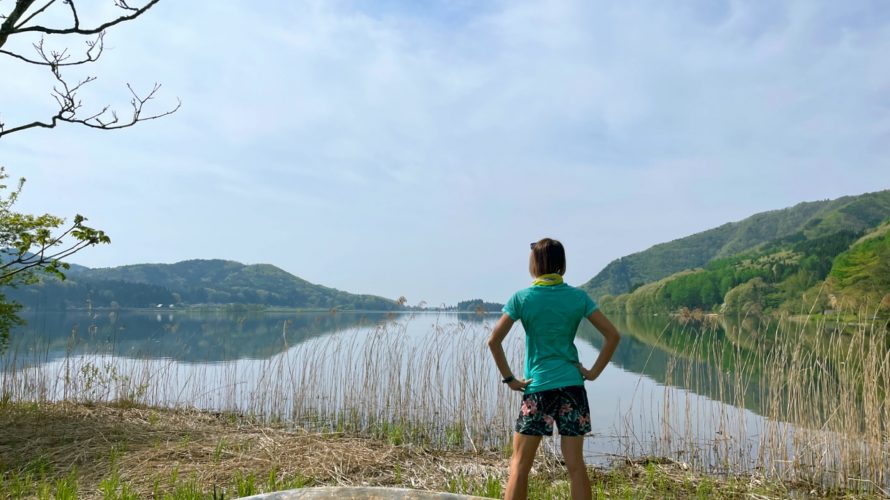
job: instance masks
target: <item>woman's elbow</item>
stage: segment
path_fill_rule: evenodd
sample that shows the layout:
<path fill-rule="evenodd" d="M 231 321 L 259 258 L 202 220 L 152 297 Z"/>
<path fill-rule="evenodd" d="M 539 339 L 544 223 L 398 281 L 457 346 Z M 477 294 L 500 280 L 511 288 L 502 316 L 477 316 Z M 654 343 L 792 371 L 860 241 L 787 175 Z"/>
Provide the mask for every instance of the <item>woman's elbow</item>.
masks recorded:
<path fill-rule="evenodd" d="M 488 339 L 486 343 L 488 347 L 490 350 L 494 350 L 497 348 L 501 347 L 502 341 L 494 336 L 493 336 Z"/>

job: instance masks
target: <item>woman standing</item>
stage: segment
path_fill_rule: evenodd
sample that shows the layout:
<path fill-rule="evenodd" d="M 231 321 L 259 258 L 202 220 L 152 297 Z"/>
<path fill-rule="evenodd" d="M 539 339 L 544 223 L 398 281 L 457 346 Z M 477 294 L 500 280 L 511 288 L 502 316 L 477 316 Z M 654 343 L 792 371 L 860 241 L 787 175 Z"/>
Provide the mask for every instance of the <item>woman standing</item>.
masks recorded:
<path fill-rule="evenodd" d="M 531 244 L 529 272 L 535 278 L 532 286 L 514 293 L 503 308 L 503 314 L 493 329 L 488 345 L 505 383 L 513 390 L 524 393 L 515 428 L 510 473 L 505 494 L 506 500 L 527 499 L 528 477 L 542 436 L 552 434 L 554 422 L 559 432 L 561 448 L 570 479 L 572 499 L 591 499 L 591 490 L 583 455 L 583 436 L 591 430 L 589 407 L 584 382 L 595 380 L 607 365 L 620 341 L 620 334 L 586 293 L 562 282 L 566 267 L 565 250 L 560 242 L 549 238 Z M 580 362 L 574 340 L 580 322 L 586 317 L 605 338 L 605 343 L 592 367 L 588 369 Z M 521 321 L 526 334 L 524 378 L 515 378 L 501 344 L 517 319 Z"/>

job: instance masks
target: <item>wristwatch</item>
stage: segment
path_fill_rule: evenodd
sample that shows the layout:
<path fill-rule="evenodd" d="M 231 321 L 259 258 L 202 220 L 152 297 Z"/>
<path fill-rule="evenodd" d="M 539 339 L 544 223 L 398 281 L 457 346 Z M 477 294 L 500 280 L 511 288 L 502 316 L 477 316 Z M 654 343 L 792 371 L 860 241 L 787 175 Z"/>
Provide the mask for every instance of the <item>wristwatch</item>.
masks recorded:
<path fill-rule="evenodd" d="M 503 379 L 502 380 L 503 383 L 508 384 L 516 379 L 515 378 L 513 375 L 509 375 L 511 376 L 506 377 Z"/>

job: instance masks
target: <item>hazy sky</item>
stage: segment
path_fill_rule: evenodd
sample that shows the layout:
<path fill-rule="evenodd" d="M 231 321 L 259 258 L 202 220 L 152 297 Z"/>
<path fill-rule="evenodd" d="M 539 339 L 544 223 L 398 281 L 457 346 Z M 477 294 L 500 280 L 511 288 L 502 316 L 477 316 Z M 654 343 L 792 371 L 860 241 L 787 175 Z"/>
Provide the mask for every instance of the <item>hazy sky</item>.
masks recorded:
<path fill-rule="evenodd" d="M 0 162 L 13 175 L 28 178 L 18 209 L 69 216 L 80 213 L 111 235 L 113 244 L 80 252 L 73 261 L 94 267 L 212 257 L 275 265 L 312 282 L 350 291 L 438 304 L 473 298 L 501 301 L 527 283 L 528 243 L 546 235 L 563 240 L 568 252 L 567 282 L 581 285 L 615 258 L 762 211 L 890 187 L 890 3 L 883 1 L 547 1 L 220 1 L 164 0 L 139 20 L 108 32 L 106 52 L 97 65 L 65 74 L 100 76 L 81 94 L 87 108 L 109 103 L 127 110 L 127 81 L 144 90 L 157 80 L 164 85 L 153 110 L 161 111 L 183 100 L 176 115 L 121 131 L 99 132 L 71 126 L 21 132 L 0 139 Z M 52 114 L 48 73 L 0 57 L 0 120 L 11 126 Z M 112 1 L 95 2 L 110 12 Z"/>

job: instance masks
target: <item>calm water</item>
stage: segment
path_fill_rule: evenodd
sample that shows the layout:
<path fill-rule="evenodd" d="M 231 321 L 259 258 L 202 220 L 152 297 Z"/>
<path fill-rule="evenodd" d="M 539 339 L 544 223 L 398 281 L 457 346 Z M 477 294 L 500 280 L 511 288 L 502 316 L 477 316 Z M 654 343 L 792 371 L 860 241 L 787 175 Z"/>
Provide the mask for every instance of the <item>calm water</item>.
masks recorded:
<path fill-rule="evenodd" d="M 1 358 L 6 389 L 21 399 L 112 399 L 126 393 L 145 403 L 304 417 L 313 410 L 326 415 L 360 398 L 365 420 L 398 414 L 421 420 L 451 419 L 440 426 L 443 437 L 459 426 L 480 425 L 495 435 L 508 435 L 520 396 L 504 390 L 484 342 L 498 316 L 433 313 L 397 314 L 373 313 L 203 313 L 163 310 L 48 313 L 26 315 L 27 326 L 13 333 L 10 346 Z M 744 411 L 731 406 L 739 398 L 708 369 L 708 365 L 677 354 L 699 333 L 652 318 L 645 321 L 615 320 L 624 337 L 611 364 L 596 382 L 587 383 L 594 433 L 587 441 L 587 454 L 601 463 L 613 456 L 676 453 L 678 441 L 694 441 L 703 446 L 731 441 L 724 453 L 751 452 L 746 436 L 764 423 L 756 411 L 756 387 L 749 387 Z M 587 366 L 595 360 L 602 337 L 585 322 L 575 342 Z M 518 322 L 508 337 L 513 369 L 520 374 L 522 330 Z M 483 436 L 460 441 L 466 446 L 498 443 Z M 480 410 L 473 414 L 455 406 L 477 405 Z M 361 367 L 387 365 L 371 373 Z M 24 381 L 13 382 L 12 371 Z M 306 387 L 293 394 L 292 386 Z"/>

